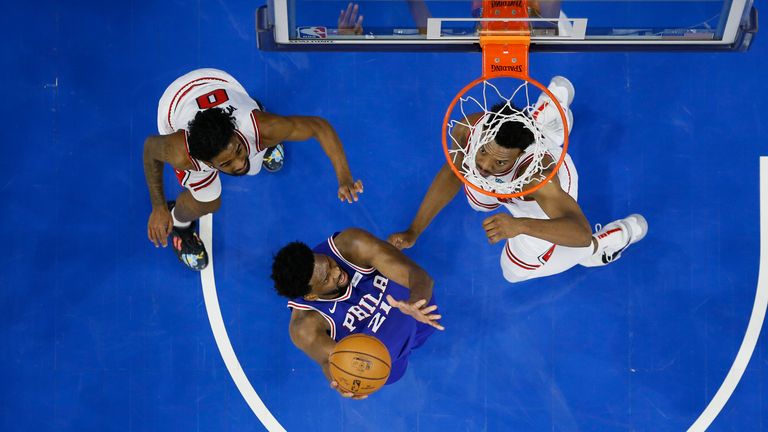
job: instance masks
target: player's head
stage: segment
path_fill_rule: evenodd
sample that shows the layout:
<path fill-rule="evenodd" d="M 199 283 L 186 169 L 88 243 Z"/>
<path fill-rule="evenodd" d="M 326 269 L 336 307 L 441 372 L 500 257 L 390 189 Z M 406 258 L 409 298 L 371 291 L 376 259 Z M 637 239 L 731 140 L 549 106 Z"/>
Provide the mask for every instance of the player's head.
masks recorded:
<path fill-rule="evenodd" d="M 335 298 L 348 286 L 350 279 L 349 275 L 329 256 L 321 254 L 314 254 L 306 244 L 299 242 L 293 242 L 280 249 L 274 257 L 271 276 L 274 282 L 277 293 L 288 298 L 304 297 L 308 300 L 313 300 L 319 298 Z"/>
<path fill-rule="evenodd" d="M 517 156 L 534 142 L 534 134 L 520 121 L 508 120 L 508 116 L 520 111 L 506 103 L 501 103 L 492 107 L 489 114 L 489 118 L 486 122 L 486 128 L 494 128 L 498 123 L 502 122 L 494 139 L 483 145 L 478 151 L 475 158 L 478 171 L 485 177 L 501 174 L 510 170 Z"/>
<path fill-rule="evenodd" d="M 250 169 L 248 150 L 246 145 L 235 132 L 235 119 L 232 113 L 235 109 L 231 107 L 227 109 L 212 108 L 198 112 L 188 126 L 189 133 L 188 142 L 191 157 L 204 161 L 221 172 L 231 175 L 245 175 Z"/>

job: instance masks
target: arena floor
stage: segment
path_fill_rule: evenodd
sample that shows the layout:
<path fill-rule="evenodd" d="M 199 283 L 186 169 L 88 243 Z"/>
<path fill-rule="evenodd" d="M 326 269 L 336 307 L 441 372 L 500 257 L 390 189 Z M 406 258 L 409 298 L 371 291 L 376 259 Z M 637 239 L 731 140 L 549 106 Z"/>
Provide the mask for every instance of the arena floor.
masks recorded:
<path fill-rule="evenodd" d="M 487 244 L 479 215 L 458 197 L 436 219 L 408 255 L 432 274 L 446 328 L 413 354 L 405 378 L 363 401 L 344 400 L 329 388 L 317 365 L 292 345 L 287 332 L 289 311 L 268 280 L 272 253 L 296 238 L 314 245 L 335 231 L 356 225 L 382 237 L 407 227 L 443 158 L 439 143 L 442 114 L 454 94 L 481 71 L 479 54 L 421 53 L 282 53 L 258 51 L 255 42 L 253 1 L 225 1 L 173 2 L 26 2 L 4 10 L 3 45 L 6 82 L 4 116 L 1 190 L 6 195 L 0 230 L 10 255 L 0 274 L 0 382 L 1 431 L 263 431 L 258 412 L 274 430 L 311 431 L 676 431 L 686 430 L 705 410 L 737 358 L 755 304 L 760 263 L 760 156 L 768 156 L 768 88 L 765 84 L 768 46 L 760 35 L 747 53 L 621 53 L 531 54 L 531 73 L 545 83 L 553 75 L 566 75 L 576 86 L 571 153 L 580 175 L 580 203 L 591 223 L 605 223 L 635 212 L 644 214 L 650 225 L 648 236 L 610 266 L 594 269 L 576 268 L 557 276 L 514 285 L 504 282 L 498 263 L 501 246 Z M 332 168 L 316 142 L 286 144 L 287 165 L 280 173 L 247 178 L 224 178 L 223 208 L 202 226 L 212 236 L 214 265 L 204 278 L 180 266 L 171 250 L 155 249 L 145 237 L 150 204 L 143 176 L 142 147 L 146 135 L 155 134 L 157 101 L 169 82 L 200 66 L 227 70 L 272 112 L 327 117 L 342 138 L 354 176 L 363 180 L 366 191 L 356 205 L 339 204 Z M 768 343 L 761 337 L 745 371 L 710 431 L 768 431 Z M 180 189 L 168 170 L 165 189 L 171 197 Z M 764 311 L 768 280 L 763 279 L 761 302 Z"/>

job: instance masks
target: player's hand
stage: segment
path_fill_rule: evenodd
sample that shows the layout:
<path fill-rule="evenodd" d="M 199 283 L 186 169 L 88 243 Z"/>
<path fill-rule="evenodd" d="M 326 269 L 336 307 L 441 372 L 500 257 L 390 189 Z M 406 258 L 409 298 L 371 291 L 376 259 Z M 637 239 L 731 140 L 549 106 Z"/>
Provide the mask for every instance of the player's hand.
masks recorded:
<path fill-rule="evenodd" d="M 331 381 L 330 386 L 337 391 L 343 396 L 341 397 L 350 398 L 354 400 L 360 400 L 365 399 L 369 396 L 367 395 L 356 395 L 353 393 L 349 392 L 345 392 L 339 388 L 338 383 L 335 381 Z"/>
<path fill-rule="evenodd" d="M 363 185 L 360 179 L 352 183 L 351 180 L 348 182 L 340 182 L 338 192 L 338 197 L 342 202 L 346 201 L 349 203 L 358 202 L 358 194 L 363 193 Z"/>
<path fill-rule="evenodd" d="M 390 305 L 397 308 L 405 314 L 409 315 L 418 321 L 432 326 L 439 330 L 444 330 L 444 327 L 437 322 L 441 319 L 441 315 L 432 313 L 437 310 L 437 305 L 427 306 L 427 302 L 424 298 L 413 303 L 395 300 L 391 295 L 387 295 L 386 300 Z"/>
<path fill-rule="evenodd" d="M 167 238 L 173 227 L 173 221 L 170 212 L 164 205 L 163 207 L 155 208 L 150 215 L 148 223 L 148 237 L 150 241 L 154 243 L 155 247 L 163 246 L 161 247 L 167 247 Z"/>
<path fill-rule="evenodd" d="M 338 34 L 345 35 L 359 35 L 363 33 L 362 23 L 363 21 L 363 15 L 358 15 L 359 9 L 359 5 L 350 2 L 345 10 L 341 10 L 338 20 Z"/>
<path fill-rule="evenodd" d="M 489 241 L 489 243 L 494 244 L 500 241 L 515 237 L 521 233 L 521 229 L 520 222 L 515 218 L 509 214 L 505 213 L 499 213 L 485 219 L 483 222 L 483 226 Z"/>
<path fill-rule="evenodd" d="M 400 250 L 410 248 L 414 245 L 418 237 L 416 233 L 409 229 L 405 231 L 392 234 L 388 237 L 387 241 L 394 246 Z"/>

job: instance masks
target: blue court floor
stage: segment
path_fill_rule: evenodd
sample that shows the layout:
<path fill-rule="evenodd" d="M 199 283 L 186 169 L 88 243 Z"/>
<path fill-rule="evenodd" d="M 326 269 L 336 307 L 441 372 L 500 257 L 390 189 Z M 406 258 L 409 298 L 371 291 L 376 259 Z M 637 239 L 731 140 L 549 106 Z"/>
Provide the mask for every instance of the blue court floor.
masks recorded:
<path fill-rule="evenodd" d="M 20 2 L 4 10 L 2 21 L 4 95 L 0 191 L 4 194 L 0 225 L 6 257 L 0 275 L 0 431 L 258 431 L 264 429 L 228 371 L 213 335 L 200 276 L 181 267 L 171 250 L 154 249 L 145 235 L 150 206 L 143 175 L 142 148 L 145 137 L 156 132 L 156 104 L 165 87 L 177 77 L 200 66 L 225 69 L 276 114 L 322 115 L 332 123 L 343 140 L 354 176 L 363 180 L 366 191 L 357 205 L 339 204 L 332 168 L 316 142 L 288 143 L 285 170 L 252 178 L 224 178 L 223 207 L 212 219 L 216 294 L 232 348 L 249 384 L 281 427 L 292 431 L 683 431 L 693 424 L 716 393 L 736 357 L 753 310 L 760 257 L 759 157 L 768 155 L 767 42 L 761 34 L 747 53 L 596 53 L 531 55 L 531 74 L 546 83 L 553 74 L 565 75 L 576 85 L 571 153 L 580 175 L 580 203 L 591 223 L 605 223 L 635 212 L 647 216 L 650 233 L 614 264 L 598 269 L 575 268 L 561 275 L 511 286 L 503 280 L 497 261 L 502 247 L 488 245 L 480 224 L 483 218 L 459 197 L 440 214 L 408 255 L 432 274 L 446 328 L 413 354 L 406 377 L 364 401 L 344 400 L 329 389 L 317 366 L 289 342 L 285 302 L 274 294 L 268 275 L 273 252 L 296 238 L 313 245 L 337 230 L 356 225 L 384 238 L 408 225 L 443 158 L 439 143 L 442 114 L 453 95 L 480 72 L 480 54 L 288 53 L 260 52 L 255 45 L 254 14 L 258 1 L 184 1 Z M 768 344 L 763 333 L 742 378 L 709 430 L 768 431 Z M 179 190 L 169 170 L 165 189 L 172 198 Z"/>

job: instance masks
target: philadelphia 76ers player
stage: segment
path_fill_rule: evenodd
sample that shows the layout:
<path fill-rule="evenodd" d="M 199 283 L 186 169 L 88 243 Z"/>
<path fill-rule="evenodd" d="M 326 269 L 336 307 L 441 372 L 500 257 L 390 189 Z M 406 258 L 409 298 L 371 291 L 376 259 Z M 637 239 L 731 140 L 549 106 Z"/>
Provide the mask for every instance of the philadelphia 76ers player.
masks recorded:
<path fill-rule="evenodd" d="M 422 345 L 435 329 L 444 330 L 438 321 L 441 317 L 436 311 L 433 293 L 433 280 L 425 271 L 393 246 L 360 229 L 352 228 L 335 234 L 311 250 L 305 243 L 293 242 L 282 248 L 274 257 L 272 275 L 277 293 L 290 299 L 287 306 L 292 309 L 289 327 L 290 336 L 294 344 L 320 365 L 325 376 L 338 391 L 338 386 L 329 373 L 329 357 L 337 341 L 351 334 L 361 333 L 376 337 L 387 347 L 392 359 L 392 368 L 386 385 L 401 379 L 406 369 L 411 351 Z M 346 397 L 353 397 L 352 393 L 339 392 Z"/>
<path fill-rule="evenodd" d="M 606 265 L 616 260 L 628 246 L 642 239 L 647 234 L 648 226 L 643 216 L 634 214 L 606 225 L 593 234 L 590 225 L 577 202 L 578 194 L 578 176 L 571 157 L 567 154 L 562 165 L 552 180 L 534 192 L 519 198 L 501 200 L 464 187 L 470 206 L 477 211 L 489 212 L 503 206 L 508 212 L 497 213 L 485 219 L 482 224 L 490 244 L 505 240 L 500 262 L 505 279 L 513 283 L 560 273 L 578 264 L 589 267 Z M 482 176 L 504 182 L 518 177 L 531 161 L 534 135 L 522 122 L 508 121 L 500 127 L 494 139 L 483 145 L 476 153 L 476 167 Z M 408 230 L 390 235 L 388 241 L 400 249 L 411 247 L 430 222 L 462 188 L 462 182 L 453 174 L 450 166 L 444 165 L 433 181 Z M 547 150 L 542 163 L 543 167 L 554 166 L 562 153 L 563 130 L 562 120 L 547 96 L 543 93 L 536 104 L 537 120 L 541 125 Z M 567 113 L 569 134 L 573 121 L 569 107 L 575 94 L 572 84 L 563 76 L 555 76 L 548 87 Z M 491 108 L 490 113 L 479 113 L 468 116 L 469 121 L 491 129 L 511 108 L 501 104 Z M 455 142 L 472 145 L 469 128 L 461 126 L 453 130 Z M 552 172 L 545 168 L 541 175 L 524 186 L 524 190 L 532 188 Z M 460 166 L 462 160 L 456 160 L 456 167 Z"/>
<path fill-rule="evenodd" d="M 148 224 L 148 238 L 157 246 L 167 246 L 167 236 L 171 235 L 172 245 L 180 261 L 193 270 L 201 270 L 208 264 L 208 257 L 203 244 L 196 233 L 194 223 L 200 216 L 217 211 L 221 204 L 221 185 L 219 173 L 235 176 L 258 174 L 263 166 L 268 172 L 282 168 L 283 156 L 282 142 L 316 139 L 332 163 L 338 182 L 337 196 L 342 201 L 357 202 L 357 194 L 364 192 L 361 180 L 354 181 L 339 138 L 331 125 L 320 117 L 280 116 L 266 112 L 230 74 L 216 69 L 198 69 L 178 78 L 165 91 L 159 102 L 157 119 L 159 135 L 146 138 L 144 149 L 144 169 L 152 206 Z M 177 196 L 175 201 L 166 202 L 163 187 L 163 167 L 166 162 L 174 168 L 179 182 L 186 189 Z"/>

